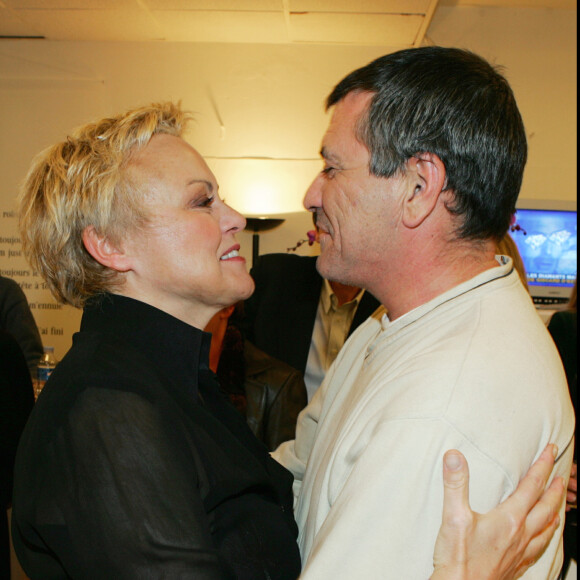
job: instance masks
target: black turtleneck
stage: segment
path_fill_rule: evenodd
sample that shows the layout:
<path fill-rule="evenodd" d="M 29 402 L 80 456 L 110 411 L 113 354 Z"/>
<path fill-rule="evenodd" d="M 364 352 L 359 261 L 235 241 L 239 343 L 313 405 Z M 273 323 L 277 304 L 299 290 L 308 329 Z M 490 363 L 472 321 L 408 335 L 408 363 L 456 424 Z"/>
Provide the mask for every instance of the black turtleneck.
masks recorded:
<path fill-rule="evenodd" d="M 251 433 L 244 420 L 219 391 L 216 379 L 208 366 L 210 336 L 149 305 L 118 295 L 107 295 L 85 307 L 80 332 L 74 335 L 72 348 L 53 373 L 38 400 L 22 438 L 17 456 L 13 510 L 14 546 L 29 578 L 100 578 L 293 579 L 299 575 L 300 563 L 296 540 L 297 529 L 292 514 L 291 475 L 272 459 L 265 448 Z"/>

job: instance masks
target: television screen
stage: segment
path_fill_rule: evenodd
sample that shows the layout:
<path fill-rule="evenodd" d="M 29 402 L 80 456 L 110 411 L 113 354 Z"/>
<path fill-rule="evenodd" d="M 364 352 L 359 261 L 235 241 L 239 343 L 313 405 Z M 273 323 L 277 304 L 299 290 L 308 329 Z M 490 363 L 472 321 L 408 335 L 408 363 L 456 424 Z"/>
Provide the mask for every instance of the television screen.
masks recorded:
<path fill-rule="evenodd" d="M 546 304 L 564 302 L 569 296 L 577 275 L 577 211 L 533 209 L 518 209 L 516 215 L 516 223 L 519 229 L 511 233 L 521 255 L 526 271 L 530 291 L 536 302 L 541 304 L 545 300 Z"/>

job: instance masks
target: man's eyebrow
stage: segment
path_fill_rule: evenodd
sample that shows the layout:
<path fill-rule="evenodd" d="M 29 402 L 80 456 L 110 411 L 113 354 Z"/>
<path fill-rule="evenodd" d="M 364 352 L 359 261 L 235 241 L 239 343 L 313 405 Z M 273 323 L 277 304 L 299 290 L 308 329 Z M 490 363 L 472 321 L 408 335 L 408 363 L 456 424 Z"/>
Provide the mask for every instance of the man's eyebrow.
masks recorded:
<path fill-rule="evenodd" d="M 324 160 L 329 161 L 335 163 L 339 165 L 341 164 L 340 158 L 330 152 L 327 148 L 323 146 L 320 151 L 320 155 Z"/>

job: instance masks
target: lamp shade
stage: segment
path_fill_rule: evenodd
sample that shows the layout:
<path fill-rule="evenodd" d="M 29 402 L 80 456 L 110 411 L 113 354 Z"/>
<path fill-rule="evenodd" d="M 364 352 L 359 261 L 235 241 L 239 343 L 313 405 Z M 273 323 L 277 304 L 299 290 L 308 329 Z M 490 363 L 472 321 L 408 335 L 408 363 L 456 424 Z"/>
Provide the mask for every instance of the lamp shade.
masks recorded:
<path fill-rule="evenodd" d="M 273 229 L 283 223 L 285 220 L 281 218 L 273 218 L 262 216 L 260 217 L 246 217 L 246 230 L 251 231 L 255 233 L 267 231 Z"/>

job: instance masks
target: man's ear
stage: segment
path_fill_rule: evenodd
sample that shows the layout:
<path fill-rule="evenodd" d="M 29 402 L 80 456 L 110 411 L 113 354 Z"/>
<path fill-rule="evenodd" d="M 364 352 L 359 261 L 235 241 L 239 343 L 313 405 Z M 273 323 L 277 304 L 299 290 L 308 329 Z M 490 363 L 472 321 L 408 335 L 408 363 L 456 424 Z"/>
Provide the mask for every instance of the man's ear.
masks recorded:
<path fill-rule="evenodd" d="M 82 234 L 83 243 L 86 249 L 93 258 L 102 265 L 119 272 L 126 272 L 131 269 L 128 263 L 128 260 L 124 253 L 104 235 L 98 233 L 95 227 L 91 225 L 85 228 Z"/>
<path fill-rule="evenodd" d="M 429 216 L 435 207 L 440 195 L 444 188 L 446 180 L 446 173 L 444 164 L 437 155 L 430 153 L 421 153 L 407 161 L 407 173 L 410 185 L 413 189 L 408 194 L 404 202 L 403 221 L 404 225 L 410 228 L 417 228 Z"/>

